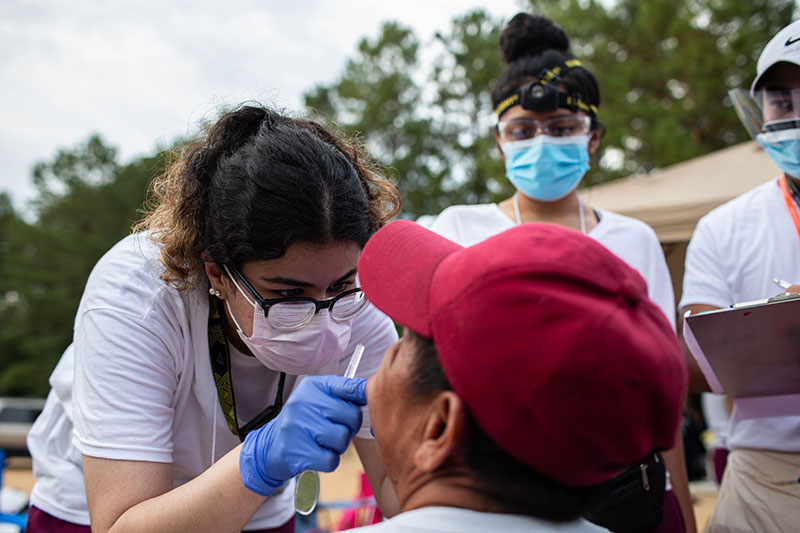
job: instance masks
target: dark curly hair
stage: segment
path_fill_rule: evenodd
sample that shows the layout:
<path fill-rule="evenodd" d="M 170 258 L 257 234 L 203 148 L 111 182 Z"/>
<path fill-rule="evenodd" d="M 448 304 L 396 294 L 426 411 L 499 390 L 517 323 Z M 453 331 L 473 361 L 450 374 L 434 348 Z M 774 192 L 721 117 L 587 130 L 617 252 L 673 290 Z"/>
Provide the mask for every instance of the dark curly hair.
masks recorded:
<path fill-rule="evenodd" d="M 503 101 L 514 94 L 522 87 L 538 80 L 541 73 L 575 57 L 570 51 L 569 38 L 561 27 L 545 17 L 526 13 L 518 13 L 506 25 L 501 32 L 499 40 L 500 49 L 507 66 L 498 79 L 492 93 L 492 104 L 495 108 Z M 599 106 L 600 102 L 599 86 L 595 77 L 588 69 L 582 67 L 570 70 L 562 75 L 559 82 L 567 93 L 580 95 L 582 100 L 591 105 Z M 601 126 L 596 117 L 592 117 L 592 130 Z"/>
<path fill-rule="evenodd" d="M 292 243 L 355 242 L 362 247 L 371 235 L 399 211 L 400 198 L 395 187 L 376 173 L 356 144 L 339 138 L 312 121 L 293 119 L 261 106 L 245 105 L 225 113 L 197 139 L 186 146 L 171 165 L 151 183 L 148 214 L 134 227 L 139 231 L 148 231 L 152 239 L 161 246 L 161 260 L 165 267 L 161 278 L 183 290 L 190 287 L 202 278 L 204 260 L 238 267 L 247 262 L 281 257 Z"/>

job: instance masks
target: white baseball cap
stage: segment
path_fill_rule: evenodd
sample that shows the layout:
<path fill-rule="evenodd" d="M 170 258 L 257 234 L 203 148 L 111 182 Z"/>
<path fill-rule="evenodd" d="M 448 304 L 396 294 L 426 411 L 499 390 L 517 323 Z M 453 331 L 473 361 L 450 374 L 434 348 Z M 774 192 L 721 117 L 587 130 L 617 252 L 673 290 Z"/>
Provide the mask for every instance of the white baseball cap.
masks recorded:
<path fill-rule="evenodd" d="M 751 92 L 756 90 L 757 86 L 762 79 L 764 74 L 774 65 L 779 62 L 786 62 L 795 64 L 800 66 L 800 19 L 785 27 L 771 39 L 762 52 L 757 63 L 757 75 L 751 86 Z"/>

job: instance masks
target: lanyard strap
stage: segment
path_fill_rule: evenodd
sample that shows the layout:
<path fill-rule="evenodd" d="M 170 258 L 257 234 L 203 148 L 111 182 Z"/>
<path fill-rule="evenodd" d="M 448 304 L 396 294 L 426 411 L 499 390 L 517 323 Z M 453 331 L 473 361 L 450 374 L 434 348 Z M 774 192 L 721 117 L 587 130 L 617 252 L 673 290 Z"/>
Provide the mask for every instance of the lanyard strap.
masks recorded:
<path fill-rule="evenodd" d="M 278 391 L 274 403 L 265 409 L 244 426 L 239 427 L 237 421 L 234 390 L 233 391 L 229 349 L 222 328 L 224 312 L 217 297 L 209 296 L 209 310 L 208 331 L 210 359 L 219 401 L 230 431 L 242 441 L 249 432 L 262 426 L 274 418 L 281 410 L 283 403 L 283 393 L 286 374 L 281 372 L 279 380 Z"/>
<path fill-rule="evenodd" d="M 784 173 L 779 182 L 785 204 L 792 220 L 799 239 L 800 241 L 800 215 L 799 215 L 792 199 L 792 195 L 789 190 L 787 182 L 788 179 Z"/>

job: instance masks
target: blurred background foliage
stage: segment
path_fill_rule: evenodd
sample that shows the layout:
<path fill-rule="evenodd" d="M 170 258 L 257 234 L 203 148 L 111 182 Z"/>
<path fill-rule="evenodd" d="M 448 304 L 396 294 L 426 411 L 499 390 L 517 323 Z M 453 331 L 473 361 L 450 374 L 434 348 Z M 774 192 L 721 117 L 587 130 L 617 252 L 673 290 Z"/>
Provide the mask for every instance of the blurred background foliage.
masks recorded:
<path fill-rule="evenodd" d="M 163 165 L 164 154 L 141 157 L 127 164 L 119 163 L 115 149 L 106 145 L 99 137 L 93 136 L 75 148 L 58 151 L 52 161 L 38 163 L 32 172 L 37 194 L 32 206 L 33 220 L 15 213 L 6 194 L 0 196 L 0 325 L 0 395 L 45 396 L 49 388 L 47 378 L 71 340 L 75 313 L 89 273 L 96 262 L 113 244 L 129 232 L 144 201 L 148 182 Z"/>
<path fill-rule="evenodd" d="M 747 139 L 728 101 L 727 89 L 750 85 L 759 51 L 774 33 L 791 21 L 797 5 L 791 0 L 619 0 L 615 2 L 587 0 L 531 0 L 528 11 L 548 16 L 559 23 L 572 39 L 572 50 L 597 76 L 601 89 L 600 118 L 607 130 L 602 147 L 583 186 L 661 168 Z M 451 204 L 498 201 L 512 194 L 494 140 L 490 91 L 503 66 L 496 43 L 503 21 L 478 10 L 455 16 L 449 26 L 425 42 L 401 24 L 386 22 L 375 39 L 364 38 L 335 81 L 310 88 L 305 97 L 308 114 L 350 135 L 358 135 L 403 193 L 405 218 L 434 215 Z M 89 271 L 102 254 L 127 233 L 140 215 L 148 181 L 162 169 L 170 149 L 122 163 L 114 149 L 95 136 L 74 147 L 60 151 L 50 160 L 37 164 L 32 176 L 38 194 L 25 215 L 15 211 L 7 194 L 0 193 L 0 395 L 46 395 L 48 375 L 71 340 L 74 317 Z"/>

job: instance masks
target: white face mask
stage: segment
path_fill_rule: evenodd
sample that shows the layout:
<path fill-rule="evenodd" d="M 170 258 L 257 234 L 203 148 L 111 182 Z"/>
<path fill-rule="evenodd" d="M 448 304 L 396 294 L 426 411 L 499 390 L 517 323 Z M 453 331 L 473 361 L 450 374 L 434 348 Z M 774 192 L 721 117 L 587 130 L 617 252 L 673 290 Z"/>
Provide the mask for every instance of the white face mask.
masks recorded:
<path fill-rule="evenodd" d="M 259 361 L 270 369 L 292 375 L 316 375 L 337 374 L 339 358 L 349 343 L 353 319 L 342 322 L 333 320 L 328 310 L 323 310 L 316 314 L 308 324 L 297 330 L 285 331 L 277 329 L 269 323 L 262 308 L 245 294 L 237 283 L 233 281 L 240 293 L 253 307 L 253 317 L 252 334 L 248 337 L 243 331 L 235 317 L 226 299 L 226 307 L 236 326 L 238 335 Z"/>

